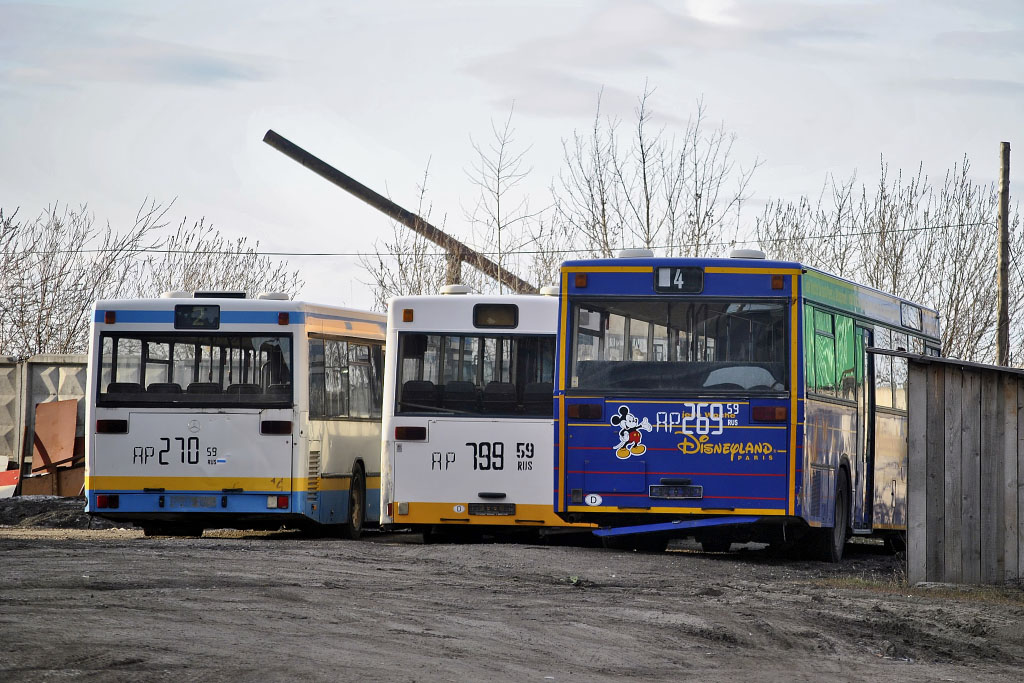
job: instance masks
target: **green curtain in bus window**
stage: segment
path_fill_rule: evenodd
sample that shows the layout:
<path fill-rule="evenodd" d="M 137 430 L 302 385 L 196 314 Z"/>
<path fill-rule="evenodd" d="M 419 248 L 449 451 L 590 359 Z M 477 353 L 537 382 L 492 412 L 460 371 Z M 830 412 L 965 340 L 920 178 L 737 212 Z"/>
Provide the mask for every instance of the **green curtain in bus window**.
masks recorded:
<path fill-rule="evenodd" d="M 823 311 L 815 310 L 814 315 L 814 322 L 815 330 L 817 331 L 826 333 L 830 335 L 833 333 L 833 319 L 832 314 Z"/>
<path fill-rule="evenodd" d="M 838 315 L 835 318 L 836 378 L 836 384 L 838 397 L 849 400 L 856 400 L 856 341 L 854 337 L 854 327 L 853 320 L 844 316 Z"/>
<path fill-rule="evenodd" d="M 816 388 L 815 383 L 815 377 L 814 362 L 815 358 L 814 329 L 814 309 L 809 305 L 804 305 L 804 340 L 803 349 L 805 361 L 805 373 L 806 387 L 809 392 L 814 392 Z"/>
<path fill-rule="evenodd" d="M 833 396 L 836 394 L 835 387 L 836 380 L 835 373 L 835 341 L 833 337 L 820 333 L 815 334 L 815 372 L 817 393 Z"/>

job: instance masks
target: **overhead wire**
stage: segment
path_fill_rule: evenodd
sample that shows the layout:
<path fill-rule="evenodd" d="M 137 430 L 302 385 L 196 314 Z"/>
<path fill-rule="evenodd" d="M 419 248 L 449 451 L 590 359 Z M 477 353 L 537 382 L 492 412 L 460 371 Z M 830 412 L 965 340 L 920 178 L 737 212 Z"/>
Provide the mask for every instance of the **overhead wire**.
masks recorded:
<path fill-rule="evenodd" d="M 50 254 L 123 252 L 127 254 L 186 254 L 228 256 L 323 257 L 342 257 L 403 256 L 410 253 L 392 251 L 316 252 L 251 250 L 247 251 L 171 249 L 150 247 L 137 249 L 109 248 L 49 250 L 32 252 Z M 654 250 L 691 247 L 722 247 L 746 244 L 770 245 L 792 242 L 843 239 L 881 234 L 905 233 L 995 225 L 993 221 L 973 222 L 899 228 L 889 228 L 822 235 L 812 235 L 784 238 L 717 241 L 695 244 L 662 245 L 650 247 Z M 597 249 L 584 247 L 571 249 L 548 249 L 489 251 L 473 249 L 475 253 L 485 256 L 532 255 L 537 254 L 574 254 L 599 251 Z M 432 251 L 420 254 L 425 257 L 444 257 L 448 255 L 448 251 Z"/>

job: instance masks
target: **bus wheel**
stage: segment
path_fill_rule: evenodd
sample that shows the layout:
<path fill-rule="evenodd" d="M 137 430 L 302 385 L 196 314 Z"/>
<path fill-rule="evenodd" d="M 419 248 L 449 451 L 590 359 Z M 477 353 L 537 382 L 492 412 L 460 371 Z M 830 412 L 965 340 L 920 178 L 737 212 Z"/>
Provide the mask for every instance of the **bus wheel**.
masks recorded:
<path fill-rule="evenodd" d="M 847 538 L 847 521 L 849 517 L 850 490 L 848 480 L 844 470 L 840 470 L 835 498 L 833 527 L 819 529 L 819 556 L 822 561 L 837 563 L 841 561 Z"/>
<path fill-rule="evenodd" d="M 355 540 L 361 537 L 365 512 L 365 479 L 361 468 L 357 466 L 353 472 L 349 488 L 348 519 L 344 526 L 343 535 L 348 538 Z"/>

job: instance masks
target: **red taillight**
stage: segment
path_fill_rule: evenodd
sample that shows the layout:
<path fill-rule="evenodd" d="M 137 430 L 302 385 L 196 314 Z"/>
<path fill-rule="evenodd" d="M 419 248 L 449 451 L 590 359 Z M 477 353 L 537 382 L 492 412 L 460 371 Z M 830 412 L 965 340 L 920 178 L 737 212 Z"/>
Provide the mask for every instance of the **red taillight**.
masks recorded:
<path fill-rule="evenodd" d="M 426 427 L 418 426 L 400 426 L 395 428 L 395 439 L 405 441 L 424 441 L 427 437 L 427 432 Z"/>
<path fill-rule="evenodd" d="M 588 404 L 581 403 L 577 404 L 570 404 L 567 408 L 567 413 L 570 418 L 574 419 L 595 420 L 599 420 L 603 418 L 603 406 L 600 404 Z"/>
<path fill-rule="evenodd" d="M 386 508 L 387 511 L 386 514 L 389 517 L 393 517 L 393 502 L 388 502 Z"/>
<path fill-rule="evenodd" d="M 128 433 L 128 421 L 124 419 L 98 419 L 96 422 L 96 432 L 109 434 Z"/>
<path fill-rule="evenodd" d="M 114 324 L 116 321 L 116 311 L 104 311 L 104 324 Z"/>
<path fill-rule="evenodd" d="M 277 498 L 277 505 L 278 509 L 288 509 L 289 505 L 289 500 L 288 496 L 284 495 L 278 495 Z"/>
<path fill-rule="evenodd" d="M 279 312 L 278 317 L 278 325 L 288 325 L 289 323 L 290 317 L 288 312 Z"/>
<path fill-rule="evenodd" d="M 260 423 L 260 433 L 264 435 L 288 435 L 292 433 L 292 422 L 279 420 L 267 420 Z"/>
<path fill-rule="evenodd" d="M 117 509 L 119 506 L 119 494 L 97 494 L 96 499 L 96 504 L 97 508 L 106 509 Z"/>
<path fill-rule="evenodd" d="M 760 422 L 785 422 L 788 418 L 788 409 L 784 406 L 754 406 L 751 412 L 752 420 Z"/>

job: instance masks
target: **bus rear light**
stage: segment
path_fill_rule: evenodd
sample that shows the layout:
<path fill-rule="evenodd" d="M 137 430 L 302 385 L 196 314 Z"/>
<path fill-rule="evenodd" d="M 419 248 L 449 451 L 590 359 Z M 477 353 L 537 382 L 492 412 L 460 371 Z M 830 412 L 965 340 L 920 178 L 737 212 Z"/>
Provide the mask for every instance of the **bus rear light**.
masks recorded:
<path fill-rule="evenodd" d="M 284 495 L 277 495 L 277 509 L 289 509 L 289 500 L 288 496 Z"/>
<path fill-rule="evenodd" d="M 290 317 L 288 312 L 279 312 L 278 317 L 278 325 L 288 325 L 289 323 Z"/>
<path fill-rule="evenodd" d="M 109 311 L 104 311 L 104 324 L 116 324 L 116 312 L 108 310 Z"/>
<path fill-rule="evenodd" d="M 119 509 L 119 494 L 97 494 L 96 501 L 97 508 L 104 509 Z"/>
<path fill-rule="evenodd" d="M 260 422 L 260 433 L 264 435 L 290 435 L 292 432 L 292 422 L 287 420 L 268 420 Z"/>
<path fill-rule="evenodd" d="M 121 434 L 128 433 L 128 421 L 125 419 L 98 419 L 96 422 L 96 432 L 107 434 Z"/>
<path fill-rule="evenodd" d="M 414 321 L 414 309 L 408 308 L 402 310 L 402 321 L 406 323 L 410 323 Z"/>
<path fill-rule="evenodd" d="M 771 288 L 774 290 L 782 290 L 784 287 L 784 275 L 771 275 Z"/>
<path fill-rule="evenodd" d="M 760 422 L 785 422 L 788 418 L 788 409 L 784 406 L 754 406 L 752 409 L 752 420 Z"/>
<path fill-rule="evenodd" d="M 591 404 L 579 403 L 577 404 L 570 404 L 567 408 L 568 416 L 573 419 L 595 420 L 599 420 L 603 419 L 603 406 L 600 404 Z"/>
<path fill-rule="evenodd" d="M 393 503 L 389 502 L 386 507 L 386 516 L 388 517 L 392 517 L 393 515 Z"/>
<path fill-rule="evenodd" d="M 395 439 L 402 441 L 425 441 L 427 437 L 427 432 L 426 427 L 418 426 L 399 426 L 395 428 Z"/>
<path fill-rule="evenodd" d="M 586 288 L 588 283 L 588 277 L 586 273 L 575 273 L 574 283 L 576 288 Z"/>
<path fill-rule="evenodd" d="M 267 509 L 277 509 L 278 497 L 275 495 L 268 495 L 267 498 Z"/>

